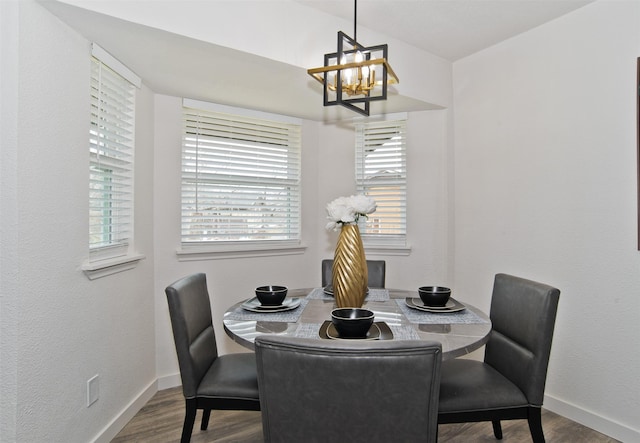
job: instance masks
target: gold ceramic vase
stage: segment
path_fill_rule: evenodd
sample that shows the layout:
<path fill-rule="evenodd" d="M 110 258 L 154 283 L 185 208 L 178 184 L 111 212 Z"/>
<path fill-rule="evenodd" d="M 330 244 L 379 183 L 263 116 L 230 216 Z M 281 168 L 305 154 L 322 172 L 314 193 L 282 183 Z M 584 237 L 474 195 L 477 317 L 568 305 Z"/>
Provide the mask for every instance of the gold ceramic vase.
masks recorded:
<path fill-rule="evenodd" d="M 362 307 L 366 295 L 368 278 L 368 272 L 366 261 L 365 253 L 359 229 L 357 224 L 343 224 L 338 239 L 335 251 L 332 272 L 332 281 L 335 300 L 338 307 Z"/>

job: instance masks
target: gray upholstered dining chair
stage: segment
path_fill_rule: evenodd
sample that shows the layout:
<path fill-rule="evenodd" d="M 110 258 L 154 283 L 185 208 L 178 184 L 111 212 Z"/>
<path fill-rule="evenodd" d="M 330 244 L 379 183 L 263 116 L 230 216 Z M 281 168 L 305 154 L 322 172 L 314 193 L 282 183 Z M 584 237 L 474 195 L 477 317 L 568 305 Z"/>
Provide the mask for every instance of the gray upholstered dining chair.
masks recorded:
<path fill-rule="evenodd" d="M 500 420 L 527 419 L 533 442 L 545 442 L 541 420 L 541 410 L 560 291 L 548 285 L 505 274 L 497 274 L 495 278 L 490 310 L 490 317 L 492 321 L 492 331 L 486 347 L 483 362 L 465 359 L 456 359 L 443 362 L 438 423 L 454 423 L 492 421 L 496 439 L 503 439 Z"/>
<path fill-rule="evenodd" d="M 436 442 L 437 430 L 437 409 L 441 360 L 441 343 L 421 341 L 372 341 L 307 339 L 273 336 L 257 337 L 255 343 L 264 439 L 268 442 L 373 442 L 410 441 Z"/>
<path fill-rule="evenodd" d="M 201 430 L 207 430 L 211 410 L 260 410 L 255 357 L 253 353 L 245 353 L 218 355 L 215 333 L 213 328 L 210 303 L 205 274 L 199 273 L 182 278 L 165 288 L 181 376 L 183 392 L 186 404 L 186 411 L 182 433 L 181 443 L 190 442 L 197 409 L 203 409 Z"/>
<path fill-rule="evenodd" d="M 372 288 L 385 288 L 385 284 L 386 262 L 383 260 L 366 260 L 368 272 L 368 286 Z M 333 259 L 324 259 L 322 262 L 322 287 L 332 284 L 332 273 Z"/>

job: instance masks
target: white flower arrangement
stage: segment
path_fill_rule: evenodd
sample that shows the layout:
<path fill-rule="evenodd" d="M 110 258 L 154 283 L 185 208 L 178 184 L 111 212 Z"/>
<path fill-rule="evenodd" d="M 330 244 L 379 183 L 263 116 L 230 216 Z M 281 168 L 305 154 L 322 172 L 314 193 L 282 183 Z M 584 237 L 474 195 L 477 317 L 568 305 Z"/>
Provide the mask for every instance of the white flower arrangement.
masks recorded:
<path fill-rule="evenodd" d="M 356 224 L 360 217 L 368 218 L 368 215 L 376 211 L 377 207 L 376 203 L 374 199 L 364 195 L 361 194 L 348 197 L 340 197 L 329 203 L 326 208 L 328 216 L 326 217 L 330 220 L 325 229 L 330 229 L 337 230 L 342 224 Z"/>

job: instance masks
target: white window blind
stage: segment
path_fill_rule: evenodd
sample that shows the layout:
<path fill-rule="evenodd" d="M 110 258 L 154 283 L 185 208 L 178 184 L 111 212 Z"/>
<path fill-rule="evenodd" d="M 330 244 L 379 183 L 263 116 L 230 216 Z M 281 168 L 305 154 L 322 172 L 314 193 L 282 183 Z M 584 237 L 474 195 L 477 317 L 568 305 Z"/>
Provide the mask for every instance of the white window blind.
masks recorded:
<path fill-rule="evenodd" d="M 358 192 L 369 196 L 375 199 L 377 204 L 377 211 L 370 215 L 363 229 L 363 242 L 371 244 L 383 244 L 404 245 L 406 240 L 406 120 L 401 120 L 360 123 L 356 124 L 356 186 Z"/>
<path fill-rule="evenodd" d="M 300 240 L 300 165 L 301 135 L 300 124 L 269 120 L 183 106 L 184 125 L 182 163 L 182 245 L 220 244 L 224 242 L 287 242 Z"/>
<path fill-rule="evenodd" d="M 133 191 L 135 86 L 96 57 L 92 57 L 91 68 L 89 150 L 90 161 L 89 202 L 89 229 L 90 261 L 121 256 L 127 254 L 133 231 Z"/>

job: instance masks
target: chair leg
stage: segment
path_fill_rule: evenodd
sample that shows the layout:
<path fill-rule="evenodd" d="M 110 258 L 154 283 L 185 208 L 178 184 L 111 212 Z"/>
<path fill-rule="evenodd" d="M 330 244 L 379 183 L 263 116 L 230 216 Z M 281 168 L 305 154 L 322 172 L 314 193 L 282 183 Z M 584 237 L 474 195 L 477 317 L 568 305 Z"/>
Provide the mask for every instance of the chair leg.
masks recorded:
<path fill-rule="evenodd" d="M 528 423 L 532 438 L 534 443 L 545 443 L 541 420 L 541 408 L 530 407 L 528 411 Z"/>
<path fill-rule="evenodd" d="M 203 411 L 201 425 L 201 430 L 207 430 L 211 411 L 210 409 L 204 409 Z"/>
<path fill-rule="evenodd" d="M 500 420 L 493 420 L 492 422 L 495 439 L 502 440 L 503 436 L 502 430 L 501 428 L 501 424 Z"/>
<path fill-rule="evenodd" d="M 197 410 L 196 405 L 196 399 L 186 399 L 186 410 L 181 439 L 181 443 L 189 443 L 190 441 Z"/>

